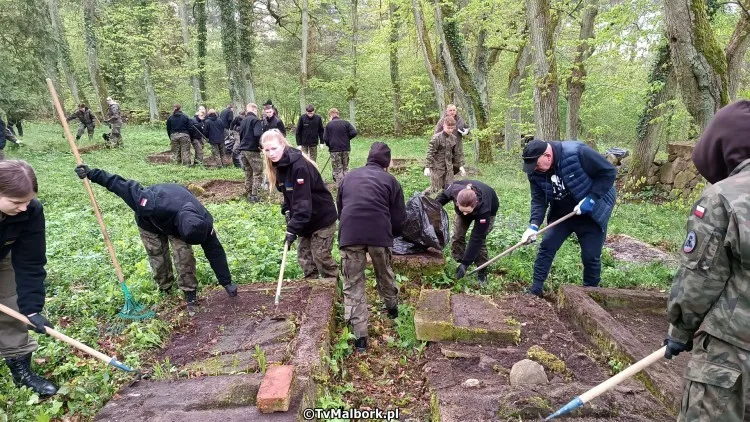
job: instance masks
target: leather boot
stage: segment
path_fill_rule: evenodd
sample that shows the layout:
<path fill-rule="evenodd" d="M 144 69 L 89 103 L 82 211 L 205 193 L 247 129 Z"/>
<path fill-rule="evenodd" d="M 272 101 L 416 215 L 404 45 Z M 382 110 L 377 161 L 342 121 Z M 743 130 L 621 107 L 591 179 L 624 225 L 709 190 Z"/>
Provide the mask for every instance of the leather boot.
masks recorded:
<path fill-rule="evenodd" d="M 187 305 L 187 309 L 189 313 L 196 313 L 198 310 L 199 305 L 196 296 L 197 292 L 195 290 L 191 291 L 184 291 Z"/>
<path fill-rule="evenodd" d="M 28 387 L 33 391 L 43 397 L 47 397 L 56 394 L 57 388 L 54 384 L 42 377 L 35 374 L 31 369 L 31 358 L 32 354 L 29 353 L 15 358 L 5 358 L 5 361 L 11 372 L 15 385 L 19 387 L 24 386 Z"/>

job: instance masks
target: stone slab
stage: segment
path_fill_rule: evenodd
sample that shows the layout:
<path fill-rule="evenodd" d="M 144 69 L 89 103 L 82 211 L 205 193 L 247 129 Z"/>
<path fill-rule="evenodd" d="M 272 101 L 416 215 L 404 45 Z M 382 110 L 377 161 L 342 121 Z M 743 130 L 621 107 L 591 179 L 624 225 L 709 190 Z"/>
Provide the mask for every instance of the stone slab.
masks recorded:
<path fill-rule="evenodd" d="M 442 252 L 431 248 L 424 252 L 412 254 L 402 255 L 392 254 L 392 266 L 395 272 L 412 277 L 419 275 L 422 276 L 437 274 L 442 272 L 445 265 L 445 259 Z M 371 260 L 368 253 L 367 258 L 368 265 L 371 265 Z"/>
<path fill-rule="evenodd" d="M 415 310 L 414 319 L 416 335 L 417 339 L 424 341 L 439 341 L 452 340 L 454 336 L 451 309 L 451 294 L 450 290 L 442 290 L 422 289 Z"/>
<path fill-rule="evenodd" d="M 289 410 L 295 368 L 291 365 L 278 365 L 269 367 L 264 376 L 258 391 L 256 403 L 258 408 L 262 413 L 285 412 Z"/>
<path fill-rule="evenodd" d="M 520 343 L 521 325 L 513 319 L 510 314 L 504 311 L 490 298 L 486 296 L 463 294 L 452 294 L 451 299 L 451 311 L 453 316 L 454 330 L 454 339 L 460 342 L 479 343 L 492 343 L 508 345 L 514 345 Z"/>

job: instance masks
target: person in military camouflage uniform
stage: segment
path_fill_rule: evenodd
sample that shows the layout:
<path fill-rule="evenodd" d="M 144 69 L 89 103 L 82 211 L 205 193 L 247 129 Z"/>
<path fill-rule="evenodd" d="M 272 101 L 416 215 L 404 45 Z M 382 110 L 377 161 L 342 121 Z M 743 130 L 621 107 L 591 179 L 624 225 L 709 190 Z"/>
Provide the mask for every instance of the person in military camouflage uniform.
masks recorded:
<path fill-rule="evenodd" d="M 358 132 L 351 123 L 339 117 L 339 110 L 335 108 L 331 108 L 328 113 L 329 121 L 324 130 L 323 136 L 323 140 L 329 149 L 333 179 L 339 187 L 348 172 L 349 161 L 349 157 L 351 149 L 351 140 L 357 136 Z"/>
<path fill-rule="evenodd" d="M 450 117 L 454 119 L 456 123 L 454 135 L 456 136 L 458 144 L 461 146 L 461 150 L 463 150 L 463 136 L 468 135 L 469 129 L 462 117 L 457 114 L 457 107 L 453 104 L 447 105 L 444 117 L 439 120 L 436 125 L 434 130 L 434 134 L 438 134 L 443 131 L 445 118 Z"/>
<path fill-rule="evenodd" d="M 252 102 L 246 105 L 246 113 L 244 118 L 240 124 L 238 137 L 234 147 L 233 152 L 237 151 L 240 155 L 245 176 L 245 187 L 249 202 L 254 203 L 260 201 L 258 196 L 261 192 L 263 165 L 263 157 L 261 152 L 260 137 L 263 133 L 262 124 L 258 117 L 258 106 Z"/>
<path fill-rule="evenodd" d="M 448 115 L 444 120 L 443 131 L 432 136 L 428 146 L 427 156 L 425 163 L 424 175 L 431 178 L 430 187 L 425 191 L 431 194 L 434 194 L 444 189 L 453 182 L 455 173 L 459 173 L 463 176 L 466 174 L 463 165 L 463 150 L 454 133 L 456 128 L 456 120 Z"/>
<path fill-rule="evenodd" d="M 108 107 L 107 116 L 104 121 L 110 125 L 111 130 L 107 139 L 110 147 L 119 147 L 123 146 L 121 134 L 122 121 L 119 104 L 109 96 L 107 99 Z"/>
<path fill-rule="evenodd" d="M 67 122 L 78 118 L 79 122 L 79 127 L 76 134 L 76 140 L 77 142 L 87 129 L 88 133 L 89 141 L 93 140 L 96 118 L 93 112 L 87 107 L 85 103 L 80 103 L 77 109 L 74 113 L 67 117 Z"/>
<path fill-rule="evenodd" d="M 191 132 L 194 131 L 191 120 L 182 112 L 180 103 L 173 106 L 173 113 L 166 119 L 166 128 L 170 142 L 170 148 L 172 161 L 176 163 L 180 163 L 184 165 L 190 165 L 190 147 L 191 143 L 190 138 Z"/>
<path fill-rule="evenodd" d="M 737 421 L 750 420 L 750 259 L 750 142 L 746 141 L 750 129 L 750 101 L 742 100 L 720 109 L 706 128 L 692 155 L 693 162 L 700 173 L 711 185 L 704 190 L 692 209 L 686 225 L 687 234 L 682 249 L 679 268 L 673 281 L 667 309 L 670 326 L 665 342 L 667 359 L 686 351 L 693 352 L 684 374 L 685 383 L 678 421 Z"/>

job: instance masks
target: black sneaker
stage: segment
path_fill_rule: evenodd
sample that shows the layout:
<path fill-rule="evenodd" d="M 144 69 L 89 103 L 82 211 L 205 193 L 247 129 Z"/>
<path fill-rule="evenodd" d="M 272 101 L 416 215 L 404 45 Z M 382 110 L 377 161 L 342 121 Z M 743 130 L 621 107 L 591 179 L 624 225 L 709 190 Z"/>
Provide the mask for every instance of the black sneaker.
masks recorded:
<path fill-rule="evenodd" d="M 526 294 L 530 294 L 536 296 L 540 298 L 543 298 L 543 291 L 538 291 L 531 289 L 533 288 L 528 288 L 525 292 Z"/>
<path fill-rule="evenodd" d="M 354 345 L 355 345 L 355 351 L 358 353 L 365 353 L 367 348 L 367 337 L 356 338 Z"/>

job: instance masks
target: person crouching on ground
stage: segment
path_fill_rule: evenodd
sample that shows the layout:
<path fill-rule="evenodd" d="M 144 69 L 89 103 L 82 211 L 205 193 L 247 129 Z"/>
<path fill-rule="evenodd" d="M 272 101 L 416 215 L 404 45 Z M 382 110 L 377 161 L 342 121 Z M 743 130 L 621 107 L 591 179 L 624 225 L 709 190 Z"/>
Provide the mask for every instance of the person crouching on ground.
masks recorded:
<path fill-rule="evenodd" d="M 463 165 L 463 151 L 462 146 L 455 135 L 456 122 L 454 118 L 447 116 L 443 119 L 443 131 L 432 136 L 428 146 L 427 157 L 425 161 L 424 175 L 430 178 L 430 186 L 426 192 L 434 194 L 444 189 L 453 182 L 455 173 L 459 173 L 463 176 L 466 174 Z"/>
<path fill-rule="evenodd" d="M 460 263 L 456 271 L 456 279 L 462 279 L 468 267 L 475 262 L 479 266 L 488 261 L 488 254 L 486 246 L 486 237 L 493 228 L 494 222 L 499 206 L 499 200 L 495 191 L 487 185 L 477 180 L 463 180 L 454 182 L 436 197 L 436 201 L 443 206 L 449 202 L 454 201 L 456 216 L 454 220 L 454 228 L 451 240 L 451 254 L 454 260 Z M 478 271 L 477 277 L 481 287 L 487 283 L 487 268 Z M 469 239 L 468 248 L 465 239 L 469 227 L 473 222 L 473 228 Z"/>
<path fill-rule="evenodd" d="M 195 311 L 197 306 L 196 291 L 198 284 L 196 276 L 196 261 L 191 246 L 200 244 L 219 282 L 232 297 L 237 295 L 237 286 L 232 282 L 225 251 L 213 227 L 213 217 L 193 194 L 185 186 L 169 183 L 157 184 L 144 188 L 138 182 L 82 164 L 74 169 L 80 179 L 88 177 L 90 181 L 99 184 L 118 196 L 135 212 L 135 220 L 148 256 L 155 280 L 161 292 L 169 294 L 173 286 L 174 278 L 171 260 L 169 254 L 170 243 L 178 276 L 178 286 L 184 293 L 189 311 Z"/>
<path fill-rule="evenodd" d="M 337 200 L 340 221 L 339 240 L 342 270 L 344 277 L 343 291 L 345 308 L 345 320 L 352 325 L 355 338 L 355 347 L 358 352 L 364 352 L 367 346 L 369 313 L 367 303 L 365 270 L 367 263 L 367 253 L 371 257 L 375 274 L 378 292 L 385 304 L 389 317 L 395 319 L 398 315 L 397 299 L 398 289 L 391 263 L 391 249 L 394 237 L 401 234 L 402 226 L 406 218 L 406 213 L 402 188 L 396 178 L 387 172 L 391 159 L 391 150 L 385 143 L 375 142 L 371 146 L 366 165 L 352 171 L 344 178 L 338 191 Z"/>
<path fill-rule="evenodd" d="M 337 277 L 337 266 L 332 257 L 333 238 L 336 230 L 337 214 L 333 199 L 324 182 L 315 164 L 299 150 L 291 146 L 282 133 L 276 129 L 272 129 L 262 134 L 261 143 L 265 156 L 265 170 L 270 185 L 269 190 L 275 188 L 283 194 L 284 200 L 281 210 L 287 221 L 285 242 L 289 249 L 299 236 L 298 253 L 298 260 L 305 278 Z"/>
<path fill-rule="evenodd" d="M 39 189 L 34 171 L 26 162 L 18 160 L 0 160 L 0 246 L 0 303 L 27 316 L 32 327 L 0 312 L 0 354 L 9 368 L 15 385 L 19 387 L 26 386 L 43 398 L 57 393 L 57 386 L 31 371 L 31 355 L 37 348 L 36 341 L 28 336 L 28 330 L 32 329 L 41 334 L 46 334 L 45 327 L 53 327 L 41 313 L 45 303 L 45 286 L 46 270 L 45 218 L 42 205 L 36 197 Z"/>

